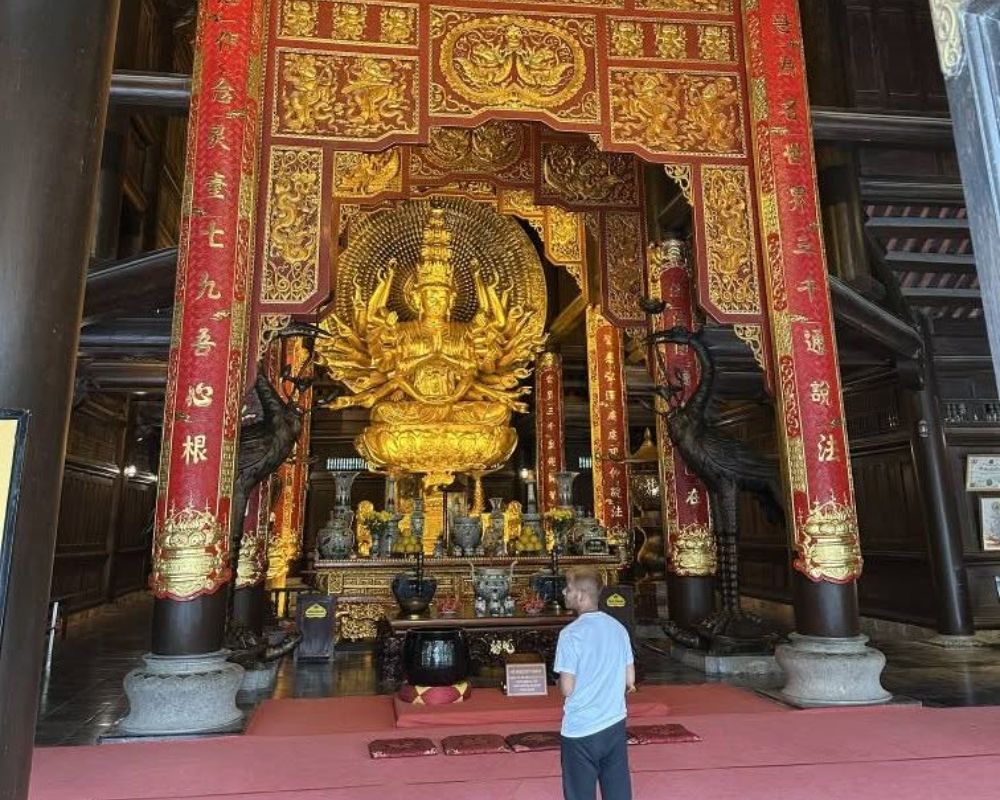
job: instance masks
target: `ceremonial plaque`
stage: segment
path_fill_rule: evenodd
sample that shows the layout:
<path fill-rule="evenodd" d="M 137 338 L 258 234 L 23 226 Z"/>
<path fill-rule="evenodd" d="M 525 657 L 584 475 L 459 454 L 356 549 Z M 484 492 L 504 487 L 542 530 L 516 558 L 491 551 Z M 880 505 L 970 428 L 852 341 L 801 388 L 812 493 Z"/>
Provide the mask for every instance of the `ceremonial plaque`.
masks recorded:
<path fill-rule="evenodd" d="M 969 455 L 967 459 L 966 490 L 972 492 L 980 491 L 993 492 L 1000 492 L 1000 453 L 991 455 Z"/>
<path fill-rule="evenodd" d="M 521 654 L 515 654 L 505 659 L 505 694 L 510 697 L 521 696 L 544 696 L 548 694 L 548 680 L 546 664 L 535 655 Z"/>
<path fill-rule="evenodd" d="M 16 518 L 28 415 L 28 411 L 18 410 L 0 409 L 0 516 L 0 589 L 0 644 L 3 639 L 3 626 L 5 614 L 5 605 L 12 548 L 12 542 Z"/>

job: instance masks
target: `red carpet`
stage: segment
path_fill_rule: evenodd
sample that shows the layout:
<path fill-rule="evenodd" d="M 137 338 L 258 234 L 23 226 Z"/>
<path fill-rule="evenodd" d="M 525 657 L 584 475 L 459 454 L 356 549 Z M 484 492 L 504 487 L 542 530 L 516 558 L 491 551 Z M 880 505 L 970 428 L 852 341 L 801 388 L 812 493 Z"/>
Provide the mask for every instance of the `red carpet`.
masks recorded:
<path fill-rule="evenodd" d="M 403 703 L 390 696 L 360 696 L 314 699 L 282 699 L 264 701 L 256 711 L 245 733 L 254 736 L 304 736 L 371 731 L 384 731 L 394 725 L 399 728 L 434 727 L 450 725 L 549 724 L 556 729 L 561 718 L 561 700 L 554 686 L 547 697 L 506 698 L 497 689 L 475 689 L 468 701 L 447 706 L 425 707 Z M 629 698 L 629 718 L 684 714 L 787 711 L 787 707 L 747 691 L 722 684 L 688 686 L 644 685 L 638 693 Z"/>
<path fill-rule="evenodd" d="M 824 800 L 828 798 L 934 800 L 945 794 L 971 800 L 997 798 L 1000 784 L 1000 708 L 929 709 L 908 707 L 776 712 L 768 711 L 671 715 L 662 721 L 680 723 L 703 738 L 699 743 L 643 746 L 630 749 L 636 800 L 708 796 L 715 800 Z M 556 751 L 456 757 L 443 755 L 375 762 L 366 753 L 372 733 L 357 731 L 332 735 L 231 737 L 187 742 L 144 743 L 36 750 L 30 800 L 383 800 L 429 796 L 437 800 L 559 800 L 559 757 Z M 422 729 L 419 734 L 438 741 L 456 728 Z M 526 728 L 522 725 L 496 725 L 490 732 L 506 735 Z M 700 687 L 684 687 L 693 704 Z M 302 701 L 320 706 L 330 701 Z"/>

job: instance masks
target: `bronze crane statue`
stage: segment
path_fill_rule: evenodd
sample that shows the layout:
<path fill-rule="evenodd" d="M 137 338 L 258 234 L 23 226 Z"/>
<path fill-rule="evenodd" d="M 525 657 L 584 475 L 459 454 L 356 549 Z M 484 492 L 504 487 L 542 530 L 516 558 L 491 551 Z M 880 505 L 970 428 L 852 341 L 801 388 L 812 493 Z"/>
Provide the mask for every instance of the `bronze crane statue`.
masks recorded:
<path fill-rule="evenodd" d="M 757 647 L 771 648 L 779 636 L 757 617 L 740 609 L 738 550 L 739 532 L 739 496 L 741 491 L 752 491 L 770 523 L 784 523 L 778 467 L 744 442 L 725 433 L 711 421 L 709 412 L 715 380 L 715 367 L 700 332 L 694 333 L 681 325 L 649 335 L 667 383 L 654 390 L 666 401 L 666 411 L 662 411 L 671 440 L 683 456 L 688 467 L 701 478 L 709 493 L 712 523 L 718 553 L 718 581 L 723 608 L 696 626 L 699 634 L 707 640 L 714 651 L 746 652 Z M 682 400 L 686 388 L 679 372 L 671 380 L 658 344 L 687 345 L 695 352 L 700 368 L 699 384 L 686 402 Z M 651 301 L 642 301 L 647 314 L 661 313 L 663 305 Z"/>

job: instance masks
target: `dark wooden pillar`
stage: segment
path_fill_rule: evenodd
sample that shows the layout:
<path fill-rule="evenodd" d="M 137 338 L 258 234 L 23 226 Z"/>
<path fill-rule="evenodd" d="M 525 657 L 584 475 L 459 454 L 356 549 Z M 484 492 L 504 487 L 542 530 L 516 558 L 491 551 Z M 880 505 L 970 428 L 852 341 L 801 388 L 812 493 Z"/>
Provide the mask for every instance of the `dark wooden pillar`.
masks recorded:
<path fill-rule="evenodd" d="M 924 340 L 921 385 L 910 392 L 915 428 L 913 442 L 915 462 L 925 504 L 928 548 L 936 597 L 938 632 L 946 636 L 972 636 L 974 631 L 956 499 L 948 472 L 948 452 L 941 416 L 930 323 L 922 314 L 918 320 Z"/>
<path fill-rule="evenodd" d="M 45 624 L 86 269 L 119 1 L 7 0 L 0 9 L 0 176 L 0 277 L 0 407 L 30 410 L 19 513 L 14 530 L 10 582 L 2 611 L 5 620 L 0 652 L 0 717 L 3 721 L 3 744 L 0 748 L 0 799 L 17 800 L 27 797 L 37 706 Z"/>

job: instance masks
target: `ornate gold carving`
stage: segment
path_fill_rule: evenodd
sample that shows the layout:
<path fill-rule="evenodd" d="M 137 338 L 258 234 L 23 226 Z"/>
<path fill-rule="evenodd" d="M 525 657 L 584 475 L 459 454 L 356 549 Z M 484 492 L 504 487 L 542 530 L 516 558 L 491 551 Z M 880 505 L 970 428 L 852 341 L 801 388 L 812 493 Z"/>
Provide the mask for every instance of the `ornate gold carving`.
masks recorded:
<path fill-rule="evenodd" d="M 295 303 L 305 301 L 315 292 L 318 284 L 318 270 L 320 223 L 319 217 L 322 187 L 322 151 L 317 148 L 273 148 L 271 153 L 265 236 L 265 256 L 260 300 L 270 303 Z"/>
<path fill-rule="evenodd" d="M 489 174 L 502 173 L 525 159 L 525 149 L 528 141 L 527 128 L 523 124 L 506 120 L 492 120 L 471 129 L 465 128 L 437 127 L 431 129 L 427 147 L 413 152 L 423 157 L 411 167 L 411 173 L 421 177 L 432 177 L 455 172 L 483 172 Z"/>
<path fill-rule="evenodd" d="M 288 37 L 311 37 L 316 35 L 318 15 L 318 3 L 314 0 L 286 0 L 282 7 L 280 35 Z"/>
<path fill-rule="evenodd" d="M 168 596 L 174 599 L 186 600 L 216 589 L 228 579 L 228 537 L 216 517 L 208 509 L 198 510 L 190 505 L 180 510 L 172 509 L 155 535 L 153 564 L 154 568 L 150 581 L 151 590 L 158 596 Z"/>
<path fill-rule="evenodd" d="M 279 50 L 279 73 L 281 77 L 281 101 L 277 109 L 276 134 L 327 135 L 365 141 L 375 140 L 389 133 L 417 133 L 416 117 L 419 77 L 416 58 L 397 56 L 390 57 L 290 51 Z"/>
<path fill-rule="evenodd" d="M 622 57 L 642 57 L 644 48 L 644 36 L 641 24 L 633 20 L 612 20 L 610 24 L 611 28 L 611 55 Z"/>
<path fill-rule="evenodd" d="M 659 10 L 689 12 L 712 13 L 732 13 L 733 9 L 732 0 L 636 0 L 635 4 L 637 8 L 655 9 Z"/>
<path fill-rule="evenodd" d="M 365 26 L 367 9 L 365 3 L 341 2 L 333 4 L 333 39 L 337 41 L 356 41 L 363 38 Z"/>
<path fill-rule="evenodd" d="M 703 166 L 702 171 L 703 192 L 705 215 L 706 245 L 710 300 L 722 311 L 729 313 L 760 313 L 760 297 L 756 256 L 750 212 L 751 204 L 749 173 L 745 166 Z"/>
<path fill-rule="evenodd" d="M 619 320 L 632 320 L 643 316 L 638 303 L 643 294 L 644 286 L 643 273 L 644 257 L 640 215 L 633 212 L 607 212 L 605 217 L 604 244 L 606 249 L 607 287 L 608 310 Z"/>
<path fill-rule="evenodd" d="M 338 625 L 339 639 L 355 640 L 372 640 L 377 636 L 377 623 L 386 617 L 387 610 L 386 606 L 375 602 L 363 603 L 339 603 L 335 612 Z"/>
<path fill-rule="evenodd" d="M 678 187 L 690 206 L 692 202 L 691 187 L 692 173 L 692 169 L 691 165 L 685 164 L 663 164 L 665 172 Z"/>
<path fill-rule="evenodd" d="M 766 370 L 763 348 L 762 329 L 760 325 L 756 324 L 735 324 L 733 327 L 734 332 L 738 338 L 745 342 L 753 355 L 755 360 L 762 370 Z"/>
<path fill-rule="evenodd" d="M 699 25 L 697 29 L 698 33 L 698 52 L 701 59 L 713 61 L 732 61 L 734 56 L 733 51 L 733 28 L 729 26 L 717 25 Z"/>
<path fill-rule="evenodd" d="M 739 78 L 735 75 L 692 73 L 655 69 L 613 68 L 609 70 L 611 102 L 611 129 L 615 141 L 621 143 L 638 143 L 655 153 L 742 155 L 745 149 L 741 116 Z"/>
<path fill-rule="evenodd" d="M 606 207 L 610 205 L 623 206 L 636 206 L 638 202 L 637 170 L 635 158 L 629 154 L 615 153 L 601 153 L 588 139 L 579 142 L 557 141 L 543 141 L 541 147 L 541 162 L 542 184 L 540 188 L 540 203 L 552 197 L 574 205 Z"/>
<path fill-rule="evenodd" d="M 400 151 L 395 147 L 384 151 L 375 153 L 347 152 L 339 151 L 334 154 L 333 181 L 335 195 L 339 198 L 371 198 L 385 192 L 402 192 L 402 176 Z"/>
<path fill-rule="evenodd" d="M 842 582 L 856 579 L 861 573 L 863 564 L 854 506 L 831 499 L 822 503 L 814 503 L 800 529 L 801 540 L 796 543 L 799 557 L 795 565 L 807 576 L 814 581 L 824 580 Z"/>
<path fill-rule="evenodd" d="M 437 208 L 414 201 L 368 218 L 352 232 L 352 240 L 341 259 L 339 287 L 353 286 L 353 293 L 337 293 L 337 312 L 322 323 L 335 336 L 317 342 L 317 348 L 334 378 L 345 383 L 353 394 L 335 400 L 332 409 L 359 406 L 371 408 L 370 423 L 354 443 L 369 463 L 395 471 L 446 475 L 495 469 L 506 461 L 516 444 L 516 432 L 507 426 L 512 412 L 524 410 L 519 382 L 529 374 L 528 366 L 542 343 L 545 314 L 544 279 L 536 251 L 517 224 L 476 203 L 439 201 Z"/>
<path fill-rule="evenodd" d="M 964 65 L 965 55 L 959 16 L 968 0 L 930 0 L 931 15 L 942 73 L 946 77 L 954 77 L 959 73 Z"/>
<path fill-rule="evenodd" d="M 657 25 L 655 43 L 657 57 L 669 60 L 684 60 L 687 56 L 686 29 L 684 25 L 669 23 Z"/>
<path fill-rule="evenodd" d="M 255 586 L 264 581 L 266 577 L 268 549 L 269 527 L 266 512 L 265 517 L 253 526 L 252 530 L 244 530 L 240 544 L 236 583 L 237 589 Z"/>
<path fill-rule="evenodd" d="M 708 526 L 703 523 L 691 523 L 678 529 L 675 534 L 669 537 L 669 570 L 680 576 L 710 576 L 715 574 L 717 569 L 717 558 L 714 538 Z"/>
<path fill-rule="evenodd" d="M 555 206 L 548 206 L 545 210 L 545 241 L 546 253 L 553 262 L 565 267 L 579 287 L 583 289 L 585 285 L 584 268 L 585 263 L 584 234 L 579 216 L 572 212 L 568 212 Z"/>
<path fill-rule="evenodd" d="M 414 44 L 416 40 L 416 9 L 404 7 L 382 7 L 380 14 L 381 41 L 392 44 Z"/>
<path fill-rule="evenodd" d="M 583 88 L 587 73 L 587 56 L 581 41 L 592 46 L 594 37 L 593 21 L 553 17 L 548 19 L 517 15 L 468 16 L 434 9 L 432 13 L 432 35 L 440 39 L 440 68 L 451 89 L 463 98 L 481 106 L 504 108 L 556 108 L 573 99 Z"/>

